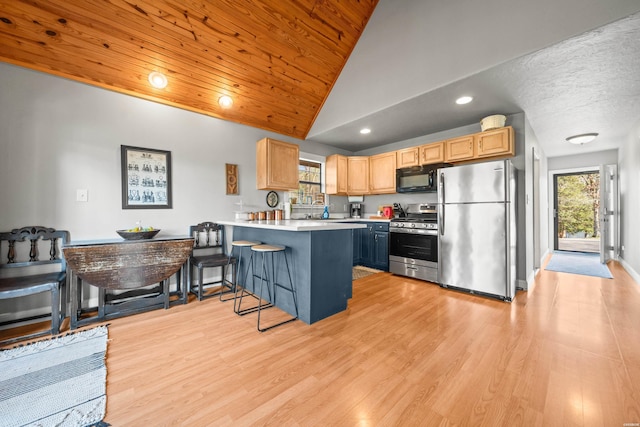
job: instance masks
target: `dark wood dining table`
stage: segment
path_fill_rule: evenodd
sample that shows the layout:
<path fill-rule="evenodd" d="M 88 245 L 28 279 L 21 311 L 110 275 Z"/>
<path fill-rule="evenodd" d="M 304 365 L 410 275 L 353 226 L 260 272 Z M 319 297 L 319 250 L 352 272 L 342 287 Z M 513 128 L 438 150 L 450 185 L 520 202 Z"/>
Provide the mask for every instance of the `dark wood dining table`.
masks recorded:
<path fill-rule="evenodd" d="M 171 303 L 169 284 L 171 276 L 176 275 L 176 293 L 179 297 L 176 302 L 187 303 L 188 288 L 185 266 L 192 252 L 194 238 L 187 236 L 170 236 L 141 240 L 105 239 L 99 240 L 71 241 L 62 248 L 64 256 L 67 261 L 71 304 L 70 315 L 70 328 L 74 329 L 89 323 L 160 308 L 168 309 Z M 83 282 L 98 288 L 98 307 L 83 308 Z M 96 315 L 87 314 L 98 310 Z"/>

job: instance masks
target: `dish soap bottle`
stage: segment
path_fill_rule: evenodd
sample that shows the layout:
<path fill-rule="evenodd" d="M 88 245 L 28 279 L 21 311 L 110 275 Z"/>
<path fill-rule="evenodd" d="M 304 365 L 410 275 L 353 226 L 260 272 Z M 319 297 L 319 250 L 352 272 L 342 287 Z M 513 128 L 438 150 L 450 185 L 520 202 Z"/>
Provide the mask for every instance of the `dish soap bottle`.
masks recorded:
<path fill-rule="evenodd" d="M 325 206 L 324 209 L 322 216 L 322 219 L 328 219 L 329 217 L 329 215 L 328 206 Z"/>

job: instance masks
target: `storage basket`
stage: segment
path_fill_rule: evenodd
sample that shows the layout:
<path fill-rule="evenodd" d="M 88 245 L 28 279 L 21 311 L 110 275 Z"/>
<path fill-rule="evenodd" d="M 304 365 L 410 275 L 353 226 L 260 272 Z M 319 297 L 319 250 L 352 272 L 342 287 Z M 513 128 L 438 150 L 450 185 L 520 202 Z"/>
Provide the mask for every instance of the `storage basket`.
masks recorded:
<path fill-rule="evenodd" d="M 506 120 L 506 116 L 502 115 L 491 115 L 493 116 L 488 116 L 482 119 L 480 123 L 481 125 L 481 130 L 484 131 L 504 127 Z"/>

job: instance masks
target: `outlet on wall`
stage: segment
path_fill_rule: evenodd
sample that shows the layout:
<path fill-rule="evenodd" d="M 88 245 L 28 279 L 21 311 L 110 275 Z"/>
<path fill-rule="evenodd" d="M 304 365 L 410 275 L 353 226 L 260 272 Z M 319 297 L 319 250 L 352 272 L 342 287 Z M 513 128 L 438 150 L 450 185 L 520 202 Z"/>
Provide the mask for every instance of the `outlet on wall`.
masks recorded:
<path fill-rule="evenodd" d="M 79 202 L 87 202 L 88 200 L 88 190 L 86 189 L 77 189 L 76 192 L 76 201 Z"/>

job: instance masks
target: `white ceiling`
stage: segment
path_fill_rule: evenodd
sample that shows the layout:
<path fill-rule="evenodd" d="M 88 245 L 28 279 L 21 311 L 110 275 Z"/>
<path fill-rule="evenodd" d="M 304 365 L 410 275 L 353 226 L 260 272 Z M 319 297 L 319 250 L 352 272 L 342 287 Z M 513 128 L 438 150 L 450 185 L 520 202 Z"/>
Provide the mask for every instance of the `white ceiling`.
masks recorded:
<path fill-rule="evenodd" d="M 546 155 L 551 157 L 616 148 L 621 145 L 640 115 L 640 13 L 640 2 L 624 0 L 541 0 L 534 2 L 508 0 L 461 1 L 381 0 L 306 139 L 357 152 L 361 150 L 479 122 L 481 118 L 491 114 L 510 114 L 524 111 Z M 566 136 L 596 131 L 601 135 L 591 144 L 574 146 L 565 142 Z M 462 94 L 471 94 L 475 101 L 465 106 L 457 106 L 453 101 Z M 369 127 L 374 131 L 365 137 L 357 132 L 363 127 Z"/>

